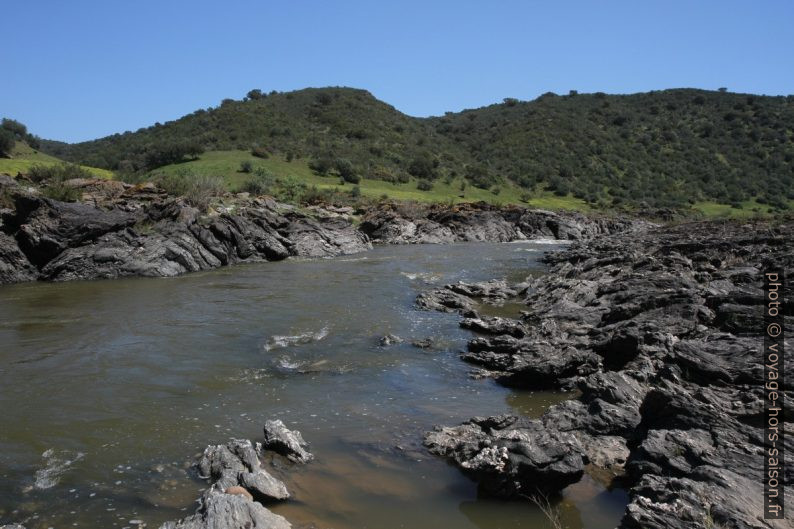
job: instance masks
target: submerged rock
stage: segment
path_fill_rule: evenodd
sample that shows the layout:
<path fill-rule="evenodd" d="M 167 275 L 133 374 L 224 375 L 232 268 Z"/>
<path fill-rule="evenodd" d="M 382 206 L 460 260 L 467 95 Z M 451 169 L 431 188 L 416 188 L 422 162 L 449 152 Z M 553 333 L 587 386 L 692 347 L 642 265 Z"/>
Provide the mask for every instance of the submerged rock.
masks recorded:
<path fill-rule="evenodd" d="M 387 334 L 379 339 L 379 345 L 385 347 L 392 345 L 399 344 L 403 342 L 404 340 L 398 336 L 391 334 Z"/>

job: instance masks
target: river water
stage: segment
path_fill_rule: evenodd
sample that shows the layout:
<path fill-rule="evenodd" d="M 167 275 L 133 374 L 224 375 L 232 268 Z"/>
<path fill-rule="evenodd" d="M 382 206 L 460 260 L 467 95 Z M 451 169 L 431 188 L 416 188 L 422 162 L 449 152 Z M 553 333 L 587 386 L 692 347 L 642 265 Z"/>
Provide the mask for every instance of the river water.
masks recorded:
<path fill-rule="evenodd" d="M 456 468 L 421 449 L 422 433 L 437 424 L 454 425 L 473 416 L 509 412 L 537 416 L 567 395 L 548 392 L 519 392 L 467 376 L 470 368 L 457 357 L 472 333 L 458 328 L 459 315 L 417 311 L 412 304 L 420 291 L 449 282 L 506 278 L 513 281 L 544 271 L 537 258 L 554 245 L 533 243 L 379 247 L 368 253 L 339 258 L 244 265 L 176 278 L 15 285 L 0 288 L 0 523 L 22 522 L 31 528 L 153 526 L 192 513 L 204 484 L 187 468 L 203 447 L 237 437 L 261 441 L 264 420 L 277 417 L 303 433 L 317 459 L 307 466 L 275 469 L 293 495 L 292 501 L 270 507 L 298 527 L 312 524 L 319 529 L 466 528 L 495 529 L 548 527 L 543 514 L 529 502 L 504 502 L 478 497 L 477 487 Z M 608 491 L 587 476 L 582 482 L 566 489 L 560 507 L 565 524 L 572 529 L 612 528 L 619 520 L 627 499 L 621 490 Z M 389 332 L 407 340 L 402 344 L 382 348 L 378 339 Z M 413 348 L 409 341 L 431 337 L 436 341 L 432 349 Z M 517 307 L 490 310 L 506 313 Z"/>

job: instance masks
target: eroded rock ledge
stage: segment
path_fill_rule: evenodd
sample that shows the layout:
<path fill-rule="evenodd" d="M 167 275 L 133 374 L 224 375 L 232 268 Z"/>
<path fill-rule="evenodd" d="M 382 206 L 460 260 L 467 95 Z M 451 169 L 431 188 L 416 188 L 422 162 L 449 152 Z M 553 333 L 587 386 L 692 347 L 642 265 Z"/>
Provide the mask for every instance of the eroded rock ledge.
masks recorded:
<path fill-rule="evenodd" d="M 82 202 L 66 203 L 43 198 L 17 184 L 14 179 L 0 174 L 0 280 L 0 284 L 37 280 L 54 281 L 113 278 L 129 276 L 168 277 L 243 262 L 280 260 L 289 257 L 326 257 L 367 251 L 372 243 L 409 243 L 473 241 L 501 242 L 527 238 L 550 237 L 565 239 L 580 239 L 632 228 L 641 224 L 632 221 L 603 218 L 592 219 L 576 214 L 561 214 L 517 208 L 496 208 L 483 204 L 448 207 L 382 205 L 364 214 L 360 225 L 355 225 L 349 216 L 329 208 L 314 207 L 303 210 L 267 198 L 229 197 L 225 205 L 204 216 L 182 199 L 162 194 L 154 185 L 133 186 L 112 181 L 82 181 L 67 183 L 84 191 Z"/>
<path fill-rule="evenodd" d="M 583 471 L 629 490 L 630 502 L 619 527 L 650 529 L 710 527 L 752 528 L 791 527 L 793 517 L 780 521 L 762 520 L 763 428 L 762 273 L 770 264 L 783 268 L 789 277 L 794 276 L 794 224 L 696 223 L 599 238 L 547 256 L 549 274 L 534 280 L 517 293 L 528 305 L 521 319 L 485 318 L 473 312 L 470 293 L 453 285 L 419 296 L 420 307 L 464 312 L 463 325 L 478 332 L 461 357 L 475 366 L 477 376 L 492 376 L 505 383 L 526 388 L 577 389 L 580 396 L 552 407 L 538 420 L 505 416 L 475 418 L 460 426 L 440 427 L 426 435 L 426 446 L 434 453 L 449 457 L 491 493 L 511 497 L 553 493 L 581 477 Z M 785 441 L 787 454 L 794 454 L 792 419 L 794 362 L 786 362 L 787 387 L 782 391 L 787 423 Z M 785 474 L 786 502 L 794 505 L 794 467 L 789 464 Z M 794 321 L 790 302 L 785 316 L 787 329 Z M 792 300 L 791 281 L 785 295 Z"/>

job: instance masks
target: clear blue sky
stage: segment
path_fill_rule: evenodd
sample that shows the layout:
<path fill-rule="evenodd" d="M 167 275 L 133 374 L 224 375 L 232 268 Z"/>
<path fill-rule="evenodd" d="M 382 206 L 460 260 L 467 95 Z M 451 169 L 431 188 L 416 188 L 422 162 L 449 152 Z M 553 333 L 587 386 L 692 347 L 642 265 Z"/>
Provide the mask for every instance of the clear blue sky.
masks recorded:
<path fill-rule="evenodd" d="M 717 0 L 603 1 L 349 1 L 122 1 L 4 1 L 0 61 L 0 115 L 21 120 L 34 133 L 53 140 L 80 141 L 170 120 L 200 108 L 215 106 L 225 97 L 240 99 L 250 88 L 285 91 L 311 86 L 343 85 L 366 89 L 409 115 L 424 116 L 486 105 L 508 97 L 532 99 L 547 91 L 627 93 L 674 87 L 727 88 L 732 91 L 771 94 L 794 94 L 794 2 Z"/>

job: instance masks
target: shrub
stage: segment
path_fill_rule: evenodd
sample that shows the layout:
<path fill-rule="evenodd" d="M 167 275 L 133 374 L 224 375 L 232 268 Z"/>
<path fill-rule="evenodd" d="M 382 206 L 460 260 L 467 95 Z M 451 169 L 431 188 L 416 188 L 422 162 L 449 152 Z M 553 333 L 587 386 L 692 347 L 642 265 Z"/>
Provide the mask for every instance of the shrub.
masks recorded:
<path fill-rule="evenodd" d="M 143 165 L 149 170 L 168 165 L 181 162 L 187 157 L 194 159 L 204 152 L 203 147 L 196 141 L 191 140 L 187 141 L 182 141 L 164 142 L 160 144 L 147 146 L 143 154 Z"/>
<path fill-rule="evenodd" d="M 53 181 L 43 189 L 44 196 L 54 200 L 65 202 L 74 202 L 78 200 L 80 195 L 78 190 L 68 185 L 63 181 Z"/>
<path fill-rule="evenodd" d="M 301 198 L 307 189 L 307 185 L 293 177 L 288 177 L 277 180 L 279 185 L 276 196 L 281 201 L 293 203 L 298 203 Z"/>
<path fill-rule="evenodd" d="M 208 208 L 212 199 L 222 194 L 225 189 L 222 177 L 207 175 L 196 175 L 186 171 L 179 172 L 162 176 L 159 182 L 160 187 L 169 194 L 175 196 L 183 196 L 187 202 L 202 211 L 206 211 Z"/>
<path fill-rule="evenodd" d="M 239 172 L 246 173 L 251 173 L 253 168 L 251 162 L 246 160 L 247 161 L 242 161 L 240 165 Z"/>
<path fill-rule="evenodd" d="M 328 174 L 334 165 L 333 161 L 327 157 L 323 157 L 316 159 L 309 161 L 309 168 L 319 175 L 324 176 Z"/>
<path fill-rule="evenodd" d="M 339 158 L 334 161 L 335 168 L 343 180 L 350 183 L 357 184 L 360 182 L 360 177 L 355 170 L 354 166 L 349 160 Z"/>
<path fill-rule="evenodd" d="M 361 196 L 361 191 L 360 186 L 356 185 L 351 189 L 350 193 L 351 197 L 357 198 Z"/>
<path fill-rule="evenodd" d="M 420 179 L 417 183 L 417 189 L 423 191 L 428 191 L 432 190 L 434 184 L 430 181 L 425 179 Z"/>
<path fill-rule="evenodd" d="M 266 148 L 259 146 L 255 146 L 251 148 L 251 154 L 256 157 L 260 158 L 265 159 L 269 158 L 270 155 Z"/>
<path fill-rule="evenodd" d="M 274 174 L 267 170 L 262 168 L 258 168 L 252 177 L 242 185 L 241 190 L 256 196 L 268 194 L 273 196 L 275 193 L 275 188 L 277 180 Z"/>
<path fill-rule="evenodd" d="M 82 178 L 91 179 L 95 177 L 90 171 L 78 165 L 69 163 L 59 163 L 61 164 L 50 165 L 36 164 L 31 167 L 28 175 L 31 180 L 35 182 L 41 182 L 45 180 L 54 181 L 63 181 L 71 179 Z"/>
<path fill-rule="evenodd" d="M 319 204 L 325 202 L 329 194 L 325 191 L 321 190 L 314 185 L 304 191 L 300 198 L 301 203 L 313 205 L 314 204 Z"/>
<path fill-rule="evenodd" d="M 476 187 L 483 189 L 487 189 L 496 183 L 496 179 L 490 171 L 489 169 L 482 165 L 478 164 L 474 164 L 467 167 L 466 172 L 466 178 Z"/>
<path fill-rule="evenodd" d="M 415 177 L 422 179 L 431 179 L 435 178 L 435 165 L 429 156 L 421 156 L 413 159 L 408 168 L 408 173 Z"/>

